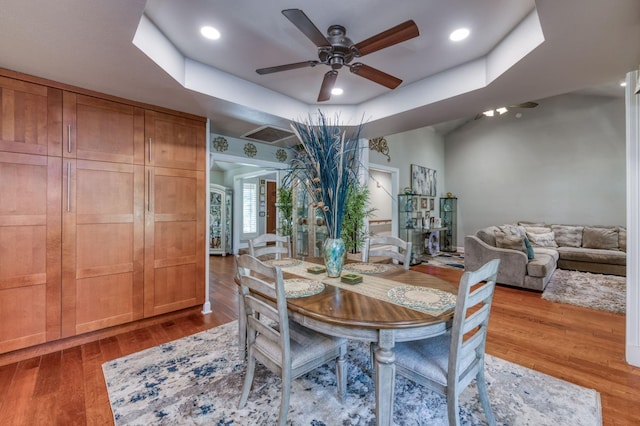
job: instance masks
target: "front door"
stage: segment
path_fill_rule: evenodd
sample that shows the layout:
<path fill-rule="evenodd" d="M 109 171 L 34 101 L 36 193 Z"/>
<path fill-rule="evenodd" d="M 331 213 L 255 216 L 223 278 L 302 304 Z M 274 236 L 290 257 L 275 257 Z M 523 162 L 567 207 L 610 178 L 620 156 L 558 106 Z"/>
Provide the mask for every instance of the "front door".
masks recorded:
<path fill-rule="evenodd" d="M 276 194 L 276 185 L 275 181 L 267 181 L 266 184 L 266 232 L 274 234 L 276 233 L 276 207 L 275 205 L 277 201 Z"/>

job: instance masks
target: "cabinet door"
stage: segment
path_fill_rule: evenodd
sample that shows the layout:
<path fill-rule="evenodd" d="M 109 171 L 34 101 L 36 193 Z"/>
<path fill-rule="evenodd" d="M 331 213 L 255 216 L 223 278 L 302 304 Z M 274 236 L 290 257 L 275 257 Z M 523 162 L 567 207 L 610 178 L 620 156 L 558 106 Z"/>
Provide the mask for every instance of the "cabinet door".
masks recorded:
<path fill-rule="evenodd" d="M 157 168 L 148 167 L 147 172 L 147 196 L 145 218 L 145 268 L 144 315 L 148 317 L 204 303 L 205 287 L 204 261 L 205 257 L 205 198 L 206 190 L 204 172 L 175 169 Z"/>
<path fill-rule="evenodd" d="M 13 153 L 0 152 L 0 252 L 0 353 L 46 342 L 60 337 L 60 292 L 61 190 L 61 158 Z"/>
<path fill-rule="evenodd" d="M 124 104 L 69 92 L 64 92 L 64 135 L 63 152 L 65 157 L 101 161 L 135 164 L 144 164 L 144 110 Z"/>
<path fill-rule="evenodd" d="M 65 337 L 132 321 L 141 318 L 143 313 L 144 205 L 144 166 L 136 165 L 67 159 L 63 163 L 63 256 L 62 332 Z"/>
<path fill-rule="evenodd" d="M 204 122 L 152 111 L 146 111 L 145 116 L 146 153 L 145 157 L 148 165 L 191 170 L 205 170 L 205 148 L 206 128 Z"/>
<path fill-rule="evenodd" d="M 0 77 L 0 151 L 5 151 L 30 154 L 60 156 L 62 131 L 61 123 L 62 117 L 62 91 L 44 86 L 4 77 Z"/>

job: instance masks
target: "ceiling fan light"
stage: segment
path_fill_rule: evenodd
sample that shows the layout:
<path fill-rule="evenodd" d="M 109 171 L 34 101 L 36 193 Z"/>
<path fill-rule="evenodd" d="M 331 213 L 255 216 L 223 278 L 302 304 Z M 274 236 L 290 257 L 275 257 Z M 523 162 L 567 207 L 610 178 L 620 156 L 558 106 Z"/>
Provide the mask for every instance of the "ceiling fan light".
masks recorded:
<path fill-rule="evenodd" d="M 220 32 L 215 28 L 210 26 L 203 26 L 200 30 L 201 34 L 206 38 L 213 40 L 218 40 L 221 36 Z"/>
<path fill-rule="evenodd" d="M 465 39 L 469 36 L 470 32 L 470 30 L 466 28 L 460 28 L 455 30 L 449 35 L 449 39 L 452 41 L 456 42 L 461 41 Z"/>
<path fill-rule="evenodd" d="M 331 94 L 334 95 L 342 95 L 344 91 L 343 90 L 342 88 L 334 88 L 331 90 Z"/>
<path fill-rule="evenodd" d="M 505 107 L 500 107 L 496 109 L 496 113 L 497 112 L 501 115 L 507 112 L 509 110 Z"/>
<path fill-rule="evenodd" d="M 482 113 L 482 114 L 488 117 L 493 117 L 494 115 L 494 110 L 489 110 Z"/>

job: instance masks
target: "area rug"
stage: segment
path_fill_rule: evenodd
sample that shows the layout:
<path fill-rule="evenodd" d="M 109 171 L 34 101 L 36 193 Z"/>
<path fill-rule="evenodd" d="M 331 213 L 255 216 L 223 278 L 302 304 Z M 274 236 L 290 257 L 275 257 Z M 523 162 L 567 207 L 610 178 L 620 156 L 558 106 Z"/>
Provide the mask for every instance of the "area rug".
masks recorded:
<path fill-rule="evenodd" d="M 102 364 L 116 425 L 271 425 L 276 423 L 280 399 L 281 380 L 259 364 L 247 406 L 238 410 L 237 405 L 243 382 L 245 366 L 237 351 L 237 321 Z M 600 396 L 595 390 L 584 388 L 491 356 L 487 356 L 486 375 L 493 412 L 499 425 L 601 425 Z M 294 381 L 290 401 L 288 425 L 375 425 L 374 404 L 374 384 L 371 378 L 367 343 L 353 342 L 349 345 L 347 395 L 343 404 L 336 398 L 335 363 L 330 363 Z M 446 403 L 444 397 L 397 376 L 395 391 L 394 423 L 400 425 L 446 425 Z M 462 425 L 486 424 L 475 388 L 469 387 L 460 397 Z"/>
<path fill-rule="evenodd" d="M 425 255 L 424 258 L 427 261 L 422 263 L 430 264 L 435 266 L 452 268 L 459 269 L 464 269 L 464 253 L 440 253 L 435 256 L 431 256 Z"/>
<path fill-rule="evenodd" d="M 556 269 L 542 295 L 542 299 L 616 313 L 624 314 L 626 310 L 626 277 L 610 275 L 595 274 L 584 272 Z"/>

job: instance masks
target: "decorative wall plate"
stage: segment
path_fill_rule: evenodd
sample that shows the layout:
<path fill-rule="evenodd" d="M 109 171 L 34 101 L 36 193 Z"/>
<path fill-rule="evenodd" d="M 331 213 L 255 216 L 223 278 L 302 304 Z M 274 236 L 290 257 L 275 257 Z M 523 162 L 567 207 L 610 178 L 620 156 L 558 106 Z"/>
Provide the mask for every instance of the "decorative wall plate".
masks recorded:
<path fill-rule="evenodd" d="M 287 152 L 283 149 L 278 149 L 275 154 L 278 161 L 283 162 L 287 160 Z"/>
<path fill-rule="evenodd" d="M 301 260 L 297 259 L 289 258 L 285 258 L 281 259 L 273 259 L 267 260 L 263 263 L 273 266 L 287 267 L 296 266 L 300 264 L 301 264 Z"/>
<path fill-rule="evenodd" d="M 285 292 L 287 298 L 296 298 L 312 296 L 321 292 L 324 290 L 325 286 L 322 282 L 306 279 L 285 279 L 284 282 Z"/>
<path fill-rule="evenodd" d="M 215 150 L 219 152 L 223 152 L 227 150 L 228 148 L 228 142 L 224 137 L 220 136 L 219 136 L 215 138 L 214 138 L 212 143 Z"/>
<path fill-rule="evenodd" d="M 257 150 L 256 146 L 252 143 L 246 143 L 244 147 L 244 152 L 247 157 L 253 157 L 257 154 Z"/>
<path fill-rule="evenodd" d="M 387 267 L 381 264 L 373 263 L 351 263 L 343 265 L 343 270 L 357 273 L 370 274 L 376 274 L 383 273 L 387 271 Z"/>
<path fill-rule="evenodd" d="M 415 286 L 400 286 L 388 290 L 388 297 L 395 303 L 415 309 L 427 311 L 440 310 L 446 310 L 455 307 L 456 299 L 456 295 L 437 289 Z"/>

